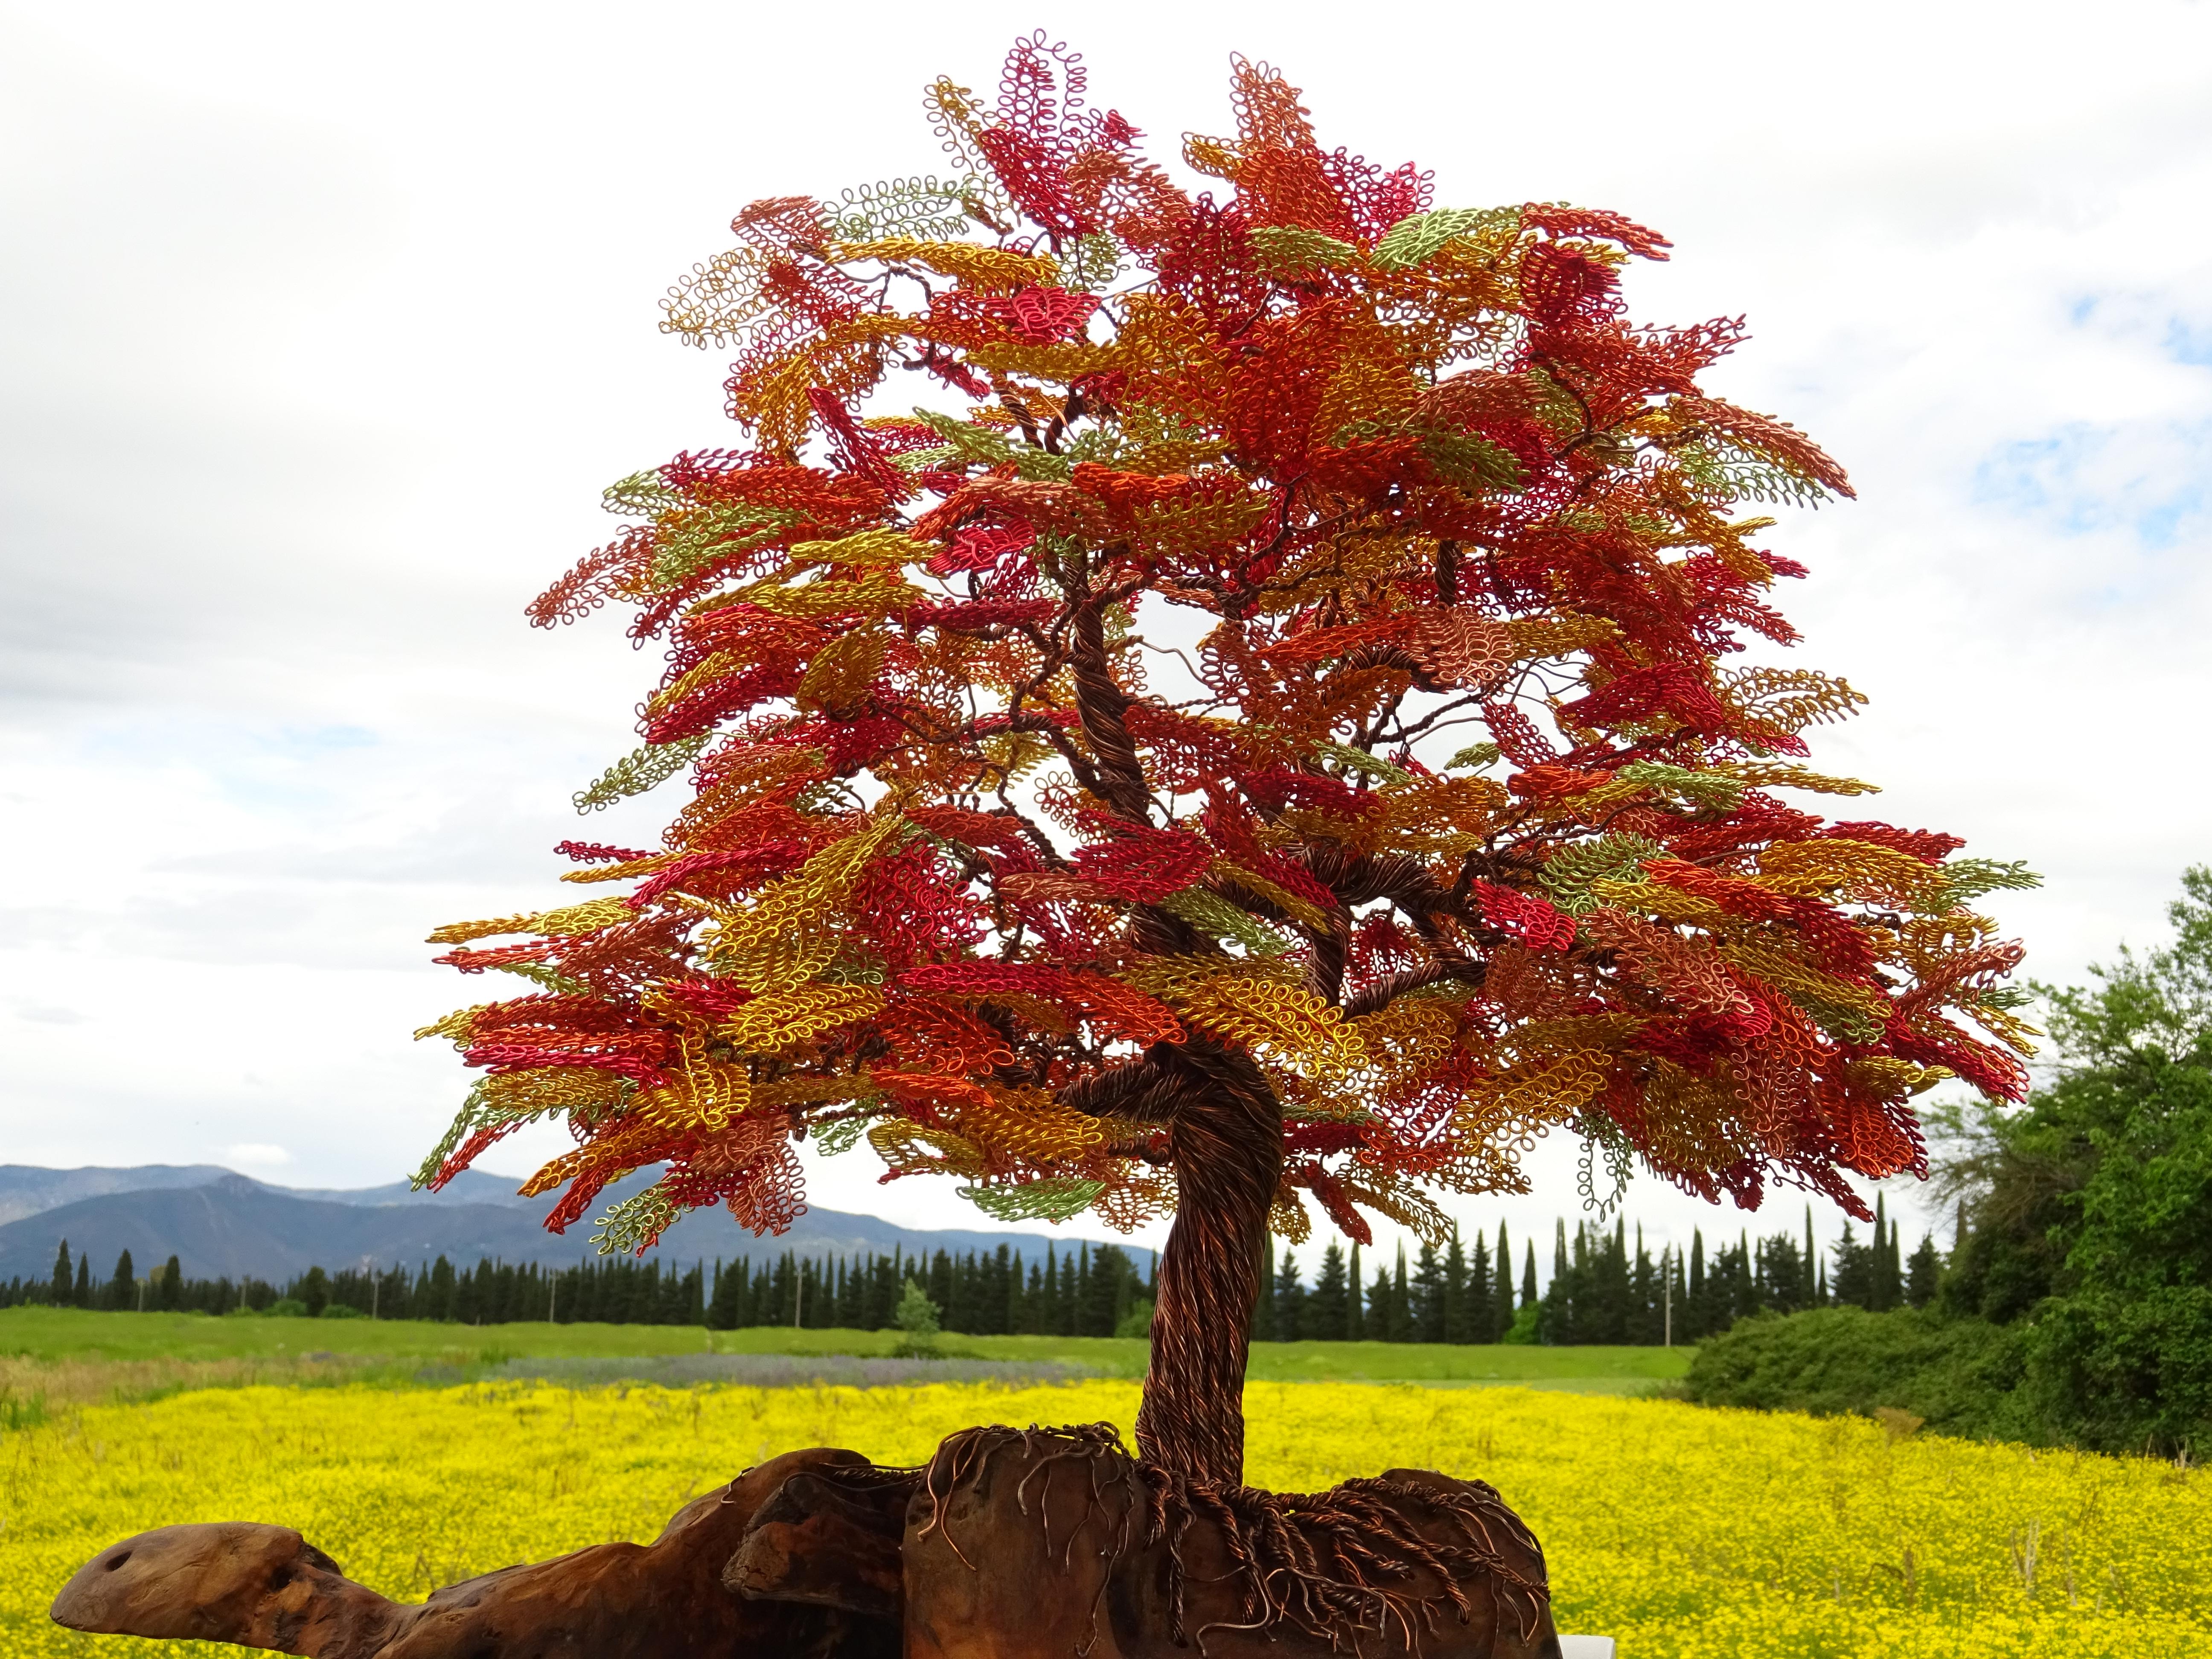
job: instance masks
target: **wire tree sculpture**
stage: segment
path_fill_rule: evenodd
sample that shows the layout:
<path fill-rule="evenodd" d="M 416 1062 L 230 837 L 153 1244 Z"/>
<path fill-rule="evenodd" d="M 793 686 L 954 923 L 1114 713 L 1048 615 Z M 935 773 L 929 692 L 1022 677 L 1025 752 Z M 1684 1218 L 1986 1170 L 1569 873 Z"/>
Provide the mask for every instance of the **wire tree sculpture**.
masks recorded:
<path fill-rule="evenodd" d="M 927 94 L 951 174 L 752 204 L 733 221 L 737 244 L 677 283 L 663 327 L 693 343 L 736 349 L 726 407 L 753 447 L 687 453 L 607 492 L 628 526 L 531 606 L 541 627 L 620 604 L 668 664 L 641 710 L 643 745 L 577 798 L 589 811 L 689 773 L 689 796 L 653 849 L 564 842 L 580 902 L 440 929 L 453 967 L 522 975 L 534 988 L 435 1024 L 483 1074 L 422 1178 L 441 1183 L 523 1123 L 564 1117 L 579 1144 L 532 1177 L 558 1232 L 641 1166 L 664 1173 L 599 1220 L 601 1248 L 644 1249 L 683 1212 L 718 1203 L 757 1232 L 783 1230 L 804 1207 L 795 1140 L 840 1153 L 866 1139 L 893 1178 L 942 1172 L 993 1218 L 1138 1223 L 1172 1213 L 1138 1441 L 1143 1457 L 1194 1481 L 1238 1481 L 1248 1322 L 1267 1232 L 1304 1238 L 1312 1205 L 1354 1239 L 1375 1213 L 1430 1236 L 1448 1224 L 1431 1194 L 1524 1190 L 1517 1158 L 1547 1130 L 1581 1136 L 1589 1198 L 1640 1164 L 1693 1194 L 1753 1206 L 1778 1181 L 1865 1213 L 1844 1179 L 1922 1169 L 1912 1097 L 1947 1076 L 2016 1098 L 2027 1033 L 2002 981 L 2021 954 L 1967 905 L 2021 870 L 1955 856 L 1956 837 L 1821 816 L 1797 801 L 1870 787 L 1806 769 L 1804 732 L 1863 701 L 1844 680 L 1769 660 L 1797 638 L 1767 596 L 1802 567 L 1757 544 L 1773 521 L 1742 507 L 1850 494 L 1842 471 L 1795 428 L 1701 393 L 1697 376 L 1742 338 L 1740 323 L 1639 326 L 1624 316 L 1622 270 L 1668 244 L 1618 215 L 1548 204 L 1435 209 L 1430 174 L 1321 147 L 1295 89 L 1262 64 L 1234 63 L 1235 137 L 1185 139 L 1182 161 L 1220 186 L 1194 195 L 1145 156 L 1127 119 L 1086 106 L 1079 60 L 1041 34 L 1016 43 L 994 100 L 941 78 Z"/>

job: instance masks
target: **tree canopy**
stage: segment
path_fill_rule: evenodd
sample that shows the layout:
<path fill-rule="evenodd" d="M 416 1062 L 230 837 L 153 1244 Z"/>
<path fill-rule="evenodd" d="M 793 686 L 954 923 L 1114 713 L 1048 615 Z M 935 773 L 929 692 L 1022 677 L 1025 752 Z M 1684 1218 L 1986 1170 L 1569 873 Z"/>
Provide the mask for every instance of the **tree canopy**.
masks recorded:
<path fill-rule="evenodd" d="M 1802 567 L 1762 544 L 1774 521 L 1747 509 L 1850 493 L 1841 469 L 1796 429 L 1701 392 L 1698 377 L 1743 339 L 1740 321 L 1657 327 L 1629 319 L 1623 273 L 1668 244 L 1619 214 L 1547 204 L 1436 208 L 1431 174 L 1322 146 L 1294 88 L 1267 66 L 1236 61 L 1233 137 L 1184 141 L 1194 191 L 1147 157 L 1129 120 L 1087 105 L 1080 63 L 1042 36 L 1016 43 L 994 97 L 939 79 L 927 99 L 951 172 L 745 207 L 731 251 L 698 265 L 668 295 L 665 329 L 736 353 L 726 394 L 747 447 L 687 452 L 607 491 L 625 526 L 531 607 L 544 627 L 619 605 L 667 664 L 641 710 L 643 745 L 578 798 L 586 811 L 689 775 L 660 847 L 562 844 L 596 897 L 439 930 L 454 968 L 531 981 L 435 1024 L 483 1074 L 422 1176 L 441 1182 L 523 1123 L 565 1117 L 580 1143 L 532 1178 L 556 1231 L 585 1216 L 606 1183 L 649 1164 L 665 1174 L 599 1223 L 605 1248 L 643 1249 L 683 1210 L 720 1202 L 756 1230 L 781 1230 L 802 1207 L 797 1139 L 841 1152 L 865 1137 L 894 1177 L 941 1172 L 993 1216 L 1137 1224 L 1186 1203 L 1206 1149 L 1173 1130 L 1183 1102 L 1225 1079 L 1266 1118 L 1268 1221 L 1296 1242 L 1318 1208 L 1355 1240 L 1375 1212 L 1442 1238 L 1433 1191 L 1520 1190 L 1519 1153 L 1554 1127 L 1584 1137 L 1593 1192 L 1639 1163 L 1693 1193 L 1753 1206 L 1778 1180 L 1864 1212 L 1844 1180 L 1923 1167 L 1913 1096 L 1948 1076 L 2016 1098 L 2026 1036 L 2002 980 L 2019 958 L 1971 902 L 2028 878 L 1939 833 L 1822 815 L 1800 801 L 1871 787 L 1810 769 L 1805 732 L 1863 701 L 1844 679 L 1773 661 L 1797 636 L 1770 600 Z"/>

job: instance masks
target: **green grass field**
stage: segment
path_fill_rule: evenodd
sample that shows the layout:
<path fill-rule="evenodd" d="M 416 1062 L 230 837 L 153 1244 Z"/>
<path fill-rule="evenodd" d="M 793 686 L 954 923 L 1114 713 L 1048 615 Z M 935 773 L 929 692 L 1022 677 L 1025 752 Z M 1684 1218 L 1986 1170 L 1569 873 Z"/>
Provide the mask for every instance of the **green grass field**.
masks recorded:
<path fill-rule="evenodd" d="M 672 1326 L 524 1323 L 478 1327 L 408 1321 L 325 1320 L 123 1313 L 21 1307 L 0 1310 L 0 1355 L 32 1368 L 180 1366 L 238 1374 L 238 1380 L 272 1380 L 315 1368 L 394 1370 L 398 1364 L 489 1364 L 512 1358 L 646 1357 L 698 1352 L 876 1356 L 890 1353 L 898 1332 L 763 1328 L 723 1332 Z M 1249 1371 L 1254 1382 L 1415 1382 L 1441 1386 L 1513 1384 L 1595 1393 L 1635 1393 L 1685 1374 L 1688 1348 L 1469 1346 L 1310 1341 L 1254 1346 Z M 1073 1362 L 1112 1376 L 1138 1378 L 1146 1368 L 1146 1344 L 1137 1339 L 945 1335 L 938 1346 L 947 1358 Z"/>

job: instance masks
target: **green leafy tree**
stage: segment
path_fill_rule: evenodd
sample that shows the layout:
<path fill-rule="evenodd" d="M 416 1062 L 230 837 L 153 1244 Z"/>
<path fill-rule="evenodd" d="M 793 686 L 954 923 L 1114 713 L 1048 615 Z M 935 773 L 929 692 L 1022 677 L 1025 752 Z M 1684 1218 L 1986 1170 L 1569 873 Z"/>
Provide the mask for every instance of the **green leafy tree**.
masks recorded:
<path fill-rule="evenodd" d="M 895 1352 L 903 1357 L 928 1357 L 935 1353 L 935 1340 L 940 1330 L 940 1310 L 916 1280 L 910 1277 L 904 1280 L 902 1296 L 894 1314 L 894 1322 L 903 1334 Z"/>
<path fill-rule="evenodd" d="M 2141 955 L 2126 948 L 2084 988 L 2035 988 L 2047 1003 L 2057 1057 L 2050 1079 L 2017 1110 L 1984 1103 L 1953 1107 L 1936 1117 L 1942 1189 L 1962 1200 L 1966 1227 L 1939 1295 L 1943 1308 L 2003 1323 L 2035 1316 L 2027 1334 L 2027 1393 L 2046 1419 L 2088 1445 L 2212 1446 L 2212 866 L 2186 872 L 2181 896 L 2169 907 L 2173 942 Z"/>

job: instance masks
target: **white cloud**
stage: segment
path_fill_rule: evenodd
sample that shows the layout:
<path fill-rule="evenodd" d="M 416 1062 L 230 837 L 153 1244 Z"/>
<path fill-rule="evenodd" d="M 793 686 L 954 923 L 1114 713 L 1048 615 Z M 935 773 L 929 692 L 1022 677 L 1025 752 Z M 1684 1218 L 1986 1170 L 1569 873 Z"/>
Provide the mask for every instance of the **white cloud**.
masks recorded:
<path fill-rule="evenodd" d="M 937 164 L 917 90 L 940 67 L 981 86 L 1034 8 L 989 3 L 933 17 L 920 46 L 904 13 L 867 3 L 842 15 L 702 4 L 536 9 L 526 31 L 493 7 L 12 9 L 0 13 L 0 550 L 10 590 L 0 635 L 0 993 L 17 1011 L 0 1135 L 22 1159 L 112 1163 L 118 1132 L 152 1161 L 286 1146 L 309 1184 L 366 1183 L 413 1167 L 462 1092 L 451 1054 L 409 1031 L 484 989 L 427 964 L 429 927 L 538 902 L 574 789 L 634 743 L 629 711 L 653 669 L 605 621 L 549 636 L 521 624 L 520 604 L 605 532 L 599 486 L 682 447 L 725 443 L 717 363 L 658 335 L 654 300 L 753 196 L 836 187 Z M 1807 428 L 1851 468 L 1861 500 L 1784 524 L 1773 540 L 1814 570 L 1790 601 L 1808 661 L 1845 673 L 1875 702 L 1820 757 L 1884 782 L 1883 814 L 1968 835 L 1976 852 L 2029 860 L 2049 885 L 1999 903 L 2046 979 L 2155 934 L 2179 868 L 2212 854 L 2212 787 L 2191 763 L 2208 686 L 2212 228 L 2185 205 L 2212 197 L 2212 9 L 2175 3 L 2106 5 L 2093 29 L 2058 4 L 1863 5 L 1847 15 L 1690 0 L 1655 31 L 1647 9 L 1597 3 L 1575 14 L 1402 5 L 1354 31 L 1319 9 L 1144 3 L 1080 28 L 1093 94 L 1155 136 L 1225 127 L 1227 52 L 1268 58 L 1304 86 L 1326 141 L 1435 167 L 1444 202 L 1565 198 L 1630 212 L 1675 239 L 1675 259 L 1632 276 L 1638 313 L 1664 321 L 1747 312 L 1755 333 L 1716 389 Z M 940 1184 L 876 1185 L 865 1152 L 816 1172 L 819 1200 L 946 1225 L 976 1218 Z M 1545 1148 L 1535 1197 L 1456 1210 L 1524 1237 L 1575 1211 L 1571 1150 Z M 1737 1224 L 1644 1182 L 1629 1202 L 1657 1229 Z M 589 823 L 591 839 L 652 837 L 653 813 L 639 805 Z M 87 1044 L 62 1009 L 131 1038 Z"/>
<path fill-rule="evenodd" d="M 224 1157 L 229 1163 L 258 1168 L 274 1168 L 289 1164 L 293 1160 L 290 1152 L 282 1146 L 259 1143 L 240 1143 L 230 1146 L 225 1151 Z"/>

